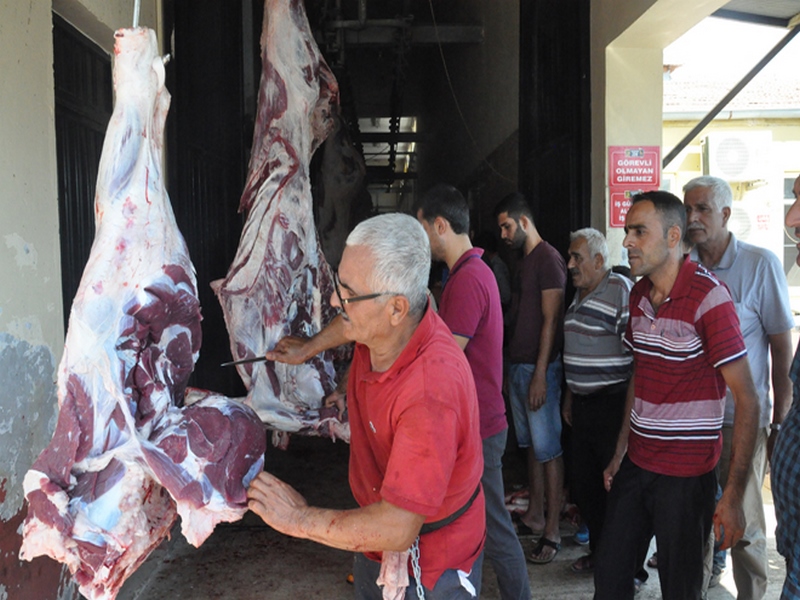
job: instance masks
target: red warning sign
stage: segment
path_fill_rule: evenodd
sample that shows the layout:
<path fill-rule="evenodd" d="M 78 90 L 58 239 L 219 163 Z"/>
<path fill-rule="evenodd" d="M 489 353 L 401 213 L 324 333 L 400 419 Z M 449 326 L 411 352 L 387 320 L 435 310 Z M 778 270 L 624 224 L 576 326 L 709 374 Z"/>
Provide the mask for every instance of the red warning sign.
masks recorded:
<path fill-rule="evenodd" d="M 609 226 L 614 227 L 624 227 L 626 215 L 631 205 L 631 198 L 638 193 L 642 193 L 643 189 L 635 189 L 631 190 L 610 190 L 610 209 Z"/>
<path fill-rule="evenodd" d="M 609 186 L 613 188 L 628 188 L 635 187 L 647 190 L 658 189 L 660 185 L 661 166 L 660 153 L 660 146 L 609 146 Z"/>

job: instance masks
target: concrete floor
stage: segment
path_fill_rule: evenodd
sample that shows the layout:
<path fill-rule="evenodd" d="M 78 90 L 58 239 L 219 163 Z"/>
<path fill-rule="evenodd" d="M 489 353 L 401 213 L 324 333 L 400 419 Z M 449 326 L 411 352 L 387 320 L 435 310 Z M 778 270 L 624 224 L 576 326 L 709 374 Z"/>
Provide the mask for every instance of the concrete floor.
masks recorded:
<path fill-rule="evenodd" d="M 285 537 L 267 527 L 251 512 L 239 523 L 221 525 L 199 550 L 189 546 L 176 527 L 172 540 L 163 544 L 122 588 L 118 600 L 150 600 L 167 598 L 171 600 L 202 600 L 221 599 L 258 600 L 309 599 L 348 600 L 352 598 L 352 586 L 346 582 L 346 575 L 351 572 L 352 554 L 314 543 Z M 267 456 L 267 469 L 296 487 L 312 505 L 339 508 L 356 506 L 347 486 L 347 444 L 319 439 L 294 437 L 286 453 L 270 447 Z M 550 565 L 528 565 L 534 599 L 561 600 L 592 599 L 593 585 L 591 576 L 573 574 L 569 568 L 571 563 L 587 551 L 572 542 L 573 527 L 565 523 L 562 527 L 562 550 Z M 775 551 L 774 518 L 770 498 L 768 508 L 769 562 L 772 575 L 767 600 L 778 600 L 785 571 L 783 560 Z M 720 586 L 709 590 L 709 600 L 729 600 L 736 597 L 732 574 L 728 568 Z M 661 598 L 657 572 L 649 568 L 651 576 L 636 599 L 647 600 Z M 493 600 L 499 597 L 491 566 L 484 569 L 482 599 Z M 521 472 L 514 452 L 509 452 L 509 479 Z M 533 541 L 522 540 L 526 551 L 530 550 Z"/>

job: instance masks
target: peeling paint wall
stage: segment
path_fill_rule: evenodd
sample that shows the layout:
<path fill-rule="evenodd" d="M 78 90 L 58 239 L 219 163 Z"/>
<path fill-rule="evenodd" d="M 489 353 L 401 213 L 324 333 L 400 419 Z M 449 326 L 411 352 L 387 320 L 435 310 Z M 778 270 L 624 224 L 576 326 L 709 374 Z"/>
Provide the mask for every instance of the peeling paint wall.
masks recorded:
<path fill-rule="evenodd" d="M 55 143 L 53 119 L 54 103 L 52 64 L 52 20 L 49 3 L 32 0 L 28 2 L 0 2 L 0 70 L 5 80 L 0 89 L 0 195 L 0 328 L 0 473 L 0 597 L 9 600 L 38 597 L 45 599 L 58 597 L 61 568 L 48 559 L 23 564 L 17 557 L 25 512 L 21 485 L 25 472 L 47 442 L 54 425 L 56 412 L 55 367 L 63 346 Z M 62 598 L 74 597 L 70 590 L 63 590 Z"/>
<path fill-rule="evenodd" d="M 53 378 L 55 370 L 55 359 L 50 349 L 44 345 L 32 345 L 7 333 L 0 333 L 0 376 L 3 400 L 0 404 L 0 456 L 4 457 L 0 470 L 0 520 L 9 521 L 23 508 L 22 480 L 26 471 L 38 455 L 38 451 L 49 442 L 49 434 L 53 431 L 56 415 L 56 390 Z"/>
<path fill-rule="evenodd" d="M 131 25 L 133 1 L 127 0 L 54 0 L 53 4 L 39 0 L 0 2 L 0 73 L 4 74 L 0 92 L 0 282 L 0 600 L 71 600 L 78 597 L 67 571 L 47 557 L 28 562 L 18 560 L 22 526 L 26 511 L 22 488 L 25 472 L 49 441 L 56 421 L 57 408 L 55 378 L 64 338 L 62 310 L 54 105 L 52 8 L 107 50 L 113 46 L 113 30 Z M 143 0 L 139 24 L 157 28 L 159 23 L 160 0 Z"/>

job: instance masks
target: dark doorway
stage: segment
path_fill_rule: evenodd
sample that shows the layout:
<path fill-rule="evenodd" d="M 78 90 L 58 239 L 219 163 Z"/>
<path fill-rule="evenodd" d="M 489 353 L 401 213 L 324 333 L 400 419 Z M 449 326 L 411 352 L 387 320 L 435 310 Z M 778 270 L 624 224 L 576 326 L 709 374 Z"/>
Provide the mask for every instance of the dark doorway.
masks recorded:
<path fill-rule="evenodd" d="M 110 56 L 60 17 L 53 14 L 53 29 L 55 97 L 55 113 L 62 282 L 62 298 L 66 328 L 73 299 L 77 291 L 81 276 L 89 255 L 95 232 L 94 199 L 98 166 L 106 129 L 113 109 L 113 97 Z"/>
<path fill-rule="evenodd" d="M 532 205 L 537 226 L 542 235 L 560 251 L 565 253 L 569 245 L 569 231 L 590 225 L 590 132 L 591 124 L 590 101 L 590 8 L 588 0 L 564 0 L 560 2 L 520 2 L 520 85 L 519 186 Z"/>
<path fill-rule="evenodd" d="M 167 124 L 167 166 L 168 188 L 177 223 L 186 240 L 197 277 L 198 292 L 203 314 L 203 343 L 190 384 L 236 397 L 244 394 L 245 390 L 235 369 L 218 366 L 231 358 L 230 343 L 220 305 L 209 285 L 211 281 L 225 276 L 236 252 L 243 220 L 237 211 L 245 178 L 255 105 L 254 58 L 258 58 L 258 33 L 253 33 L 253 22 L 260 29 L 260 20 L 253 20 L 251 0 L 173 0 L 164 3 L 164 22 L 165 50 L 174 56 L 167 66 L 166 85 L 173 97 Z"/>

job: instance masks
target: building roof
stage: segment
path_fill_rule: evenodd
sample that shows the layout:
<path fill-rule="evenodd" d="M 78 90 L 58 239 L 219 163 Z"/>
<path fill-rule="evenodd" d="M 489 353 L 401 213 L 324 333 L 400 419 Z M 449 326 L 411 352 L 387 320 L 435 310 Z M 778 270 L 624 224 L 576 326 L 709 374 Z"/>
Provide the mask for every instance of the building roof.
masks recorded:
<path fill-rule="evenodd" d="M 784 76 L 764 73 L 754 78 L 723 110 L 723 115 L 732 111 L 736 112 L 769 111 L 796 112 L 800 117 L 800 77 L 795 73 L 788 73 Z M 663 110 L 664 114 L 708 112 L 739 82 L 735 80 L 685 78 L 679 77 L 679 67 L 669 79 L 665 79 L 663 94 Z"/>

